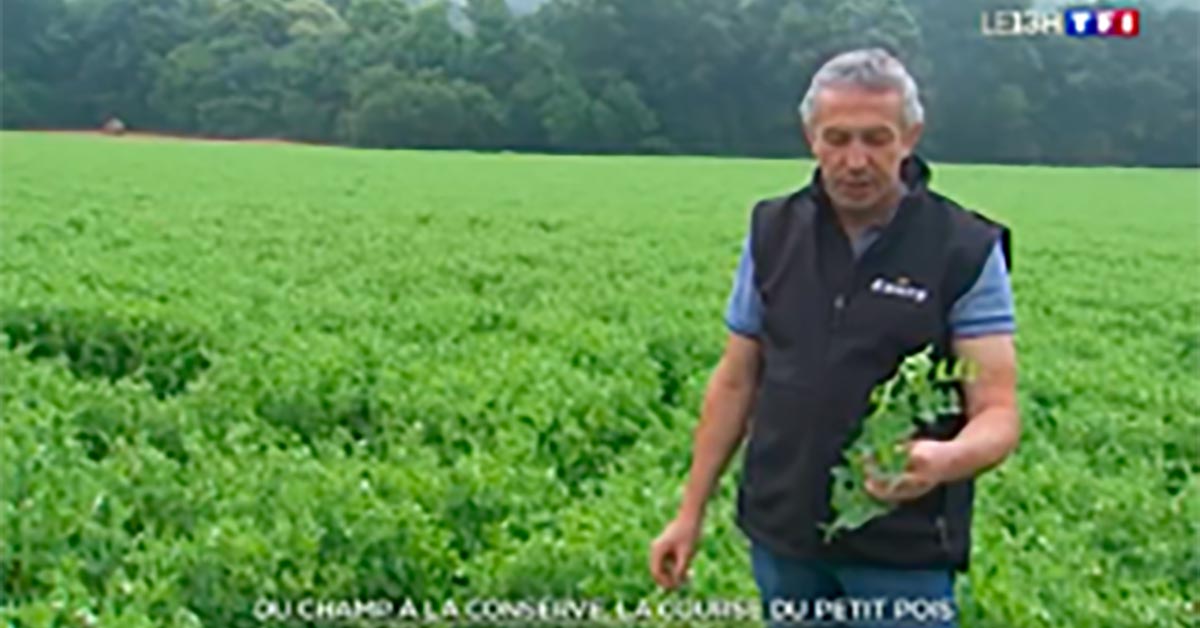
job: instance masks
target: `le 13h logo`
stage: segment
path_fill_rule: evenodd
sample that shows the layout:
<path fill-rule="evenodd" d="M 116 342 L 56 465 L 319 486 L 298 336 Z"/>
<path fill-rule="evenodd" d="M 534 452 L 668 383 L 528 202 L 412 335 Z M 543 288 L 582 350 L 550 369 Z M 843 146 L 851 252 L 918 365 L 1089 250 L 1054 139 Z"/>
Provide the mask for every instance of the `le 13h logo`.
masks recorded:
<path fill-rule="evenodd" d="M 1066 35 L 1074 37 L 1133 38 L 1140 33 L 1140 12 L 1135 8 L 1075 8 L 1062 11 L 1015 10 L 1000 10 L 982 13 L 981 33 L 988 37 L 1007 36 Z"/>

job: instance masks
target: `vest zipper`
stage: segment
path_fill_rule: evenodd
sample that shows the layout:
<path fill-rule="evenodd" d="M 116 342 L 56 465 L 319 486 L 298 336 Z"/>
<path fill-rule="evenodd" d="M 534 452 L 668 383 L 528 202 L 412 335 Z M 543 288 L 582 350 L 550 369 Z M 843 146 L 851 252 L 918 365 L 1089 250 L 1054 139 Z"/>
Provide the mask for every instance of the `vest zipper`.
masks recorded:
<path fill-rule="evenodd" d="M 948 503 L 948 488 L 944 485 L 938 487 L 939 495 L 939 508 L 935 519 L 935 523 L 941 548 L 948 559 L 952 558 L 946 518 L 946 511 Z"/>
<path fill-rule="evenodd" d="M 866 251 L 862 256 L 855 258 L 851 253 L 851 263 L 848 283 L 844 286 L 843 290 L 836 295 L 834 301 L 834 321 L 833 325 L 834 329 L 840 328 L 845 310 L 859 283 L 859 277 L 863 270 L 862 257 L 865 257 Z"/>
<path fill-rule="evenodd" d="M 936 523 L 942 548 L 948 553 L 950 548 L 948 534 L 946 526 L 946 520 L 944 516 L 940 515 L 936 519 Z"/>
<path fill-rule="evenodd" d="M 846 301 L 844 294 L 837 294 L 833 302 L 834 308 L 834 317 L 832 325 L 834 329 L 838 329 L 841 323 Z"/>

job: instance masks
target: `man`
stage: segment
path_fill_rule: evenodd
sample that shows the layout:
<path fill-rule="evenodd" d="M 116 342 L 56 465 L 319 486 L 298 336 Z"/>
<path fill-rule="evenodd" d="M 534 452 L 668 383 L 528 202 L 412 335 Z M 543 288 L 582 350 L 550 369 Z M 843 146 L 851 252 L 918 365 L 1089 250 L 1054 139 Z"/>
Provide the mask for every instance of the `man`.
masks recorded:
<path fill-rule="evenodd" d="M 726 318 L 730 330 L 725 351 L 710 381 L 695 438 L 692 463 L 679 513 L 651 545 L 650 570 L 661 587 L 674 588 L 687 578 L 709 496 L 743 437 L 750 434 L 737 505 L 737 523 L 750 540 L 752 564 L 766 619 L 813 619 L 816 608 L 825 609 L 824 620 L 840 619 L 856 626 L 955 626 L 954 576 L 968 568 L 973 478 L 1003 461 L 1019 441 L 1013 303 L 1008 277 L 1008 230 L 928 189 L 929 167 L 913 153 L 924 125 L 916 84 L 899 62 L 880 49 L 850 51 L 831 59 L 816 74 L 799 108 L 805 136 L 819 165 L 809 185 L 794 194 L 756 204 Z M 869 407 L 869 390 L 892 374 L 905 356 L 932 344 L 938 357 L 972 362 L 978 371 L 961 389 L 964 411 L 921 431 L 908 445 L 911 465 L 898 483 L 888 486 L 871 479 L 868 491 L 897 506 L 888 514 L 824 543 L 818 524 L 831 522 L 829 474 Z M 837 598 L 843 598 L 840 616 L 833 610 Z"/>

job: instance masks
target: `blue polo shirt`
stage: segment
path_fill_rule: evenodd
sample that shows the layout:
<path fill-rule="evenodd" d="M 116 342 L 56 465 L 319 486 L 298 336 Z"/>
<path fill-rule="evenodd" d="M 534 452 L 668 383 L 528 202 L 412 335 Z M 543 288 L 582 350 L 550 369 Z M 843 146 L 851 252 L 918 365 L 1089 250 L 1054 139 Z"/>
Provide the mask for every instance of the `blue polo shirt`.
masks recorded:
<path fill-rule="evenodd" d="M 1015 332 L 1014 304 L 1009 275 L 1001 245 L 997 242 L 974 285 L 955 302 L 949 315 L 949 324 L 955 338 L 977 337 L 994 334 L 1011 334 Z M 725 322 L 730 331 L 749 337 L 758 337 L 762 328 L 762 302 L 753 280 L 754 267 L 751 252 L 751 238 L 747 235 L 735 276 L 732 291 L 728 300 Z M 856 258 L 866 251 L 882 232 L 882 227 L 869 229 L 851 243 Z"/>

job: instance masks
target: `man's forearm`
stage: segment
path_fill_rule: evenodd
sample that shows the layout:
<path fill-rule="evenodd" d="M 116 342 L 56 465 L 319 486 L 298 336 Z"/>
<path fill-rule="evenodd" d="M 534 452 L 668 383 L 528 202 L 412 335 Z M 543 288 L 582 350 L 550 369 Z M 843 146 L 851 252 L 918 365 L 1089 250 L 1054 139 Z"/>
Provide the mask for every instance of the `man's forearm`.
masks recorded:
<path fill-rule="evenodd" d="M 970 420 L 952 442 L 955 448 L 955 453 L 950 464 L 945 481 L 956 481 L 976 476 L 1000 464 L 1018 445 L 1020 430 L 1018 413 L 1015 408 L 1004 406 L 997 406 L 984 410 Z"/>
<path fill-rule="evenodd" d="M 697 522 L 702 519 L 707 502 L 720 476 L 745 435 L 755 387 L 744 383 L 732 384 L 713 382 L 706 393 L 700 421 L 695 431 L 692 462 L 679 513 L 680 517 L 689 518 Z"/>

